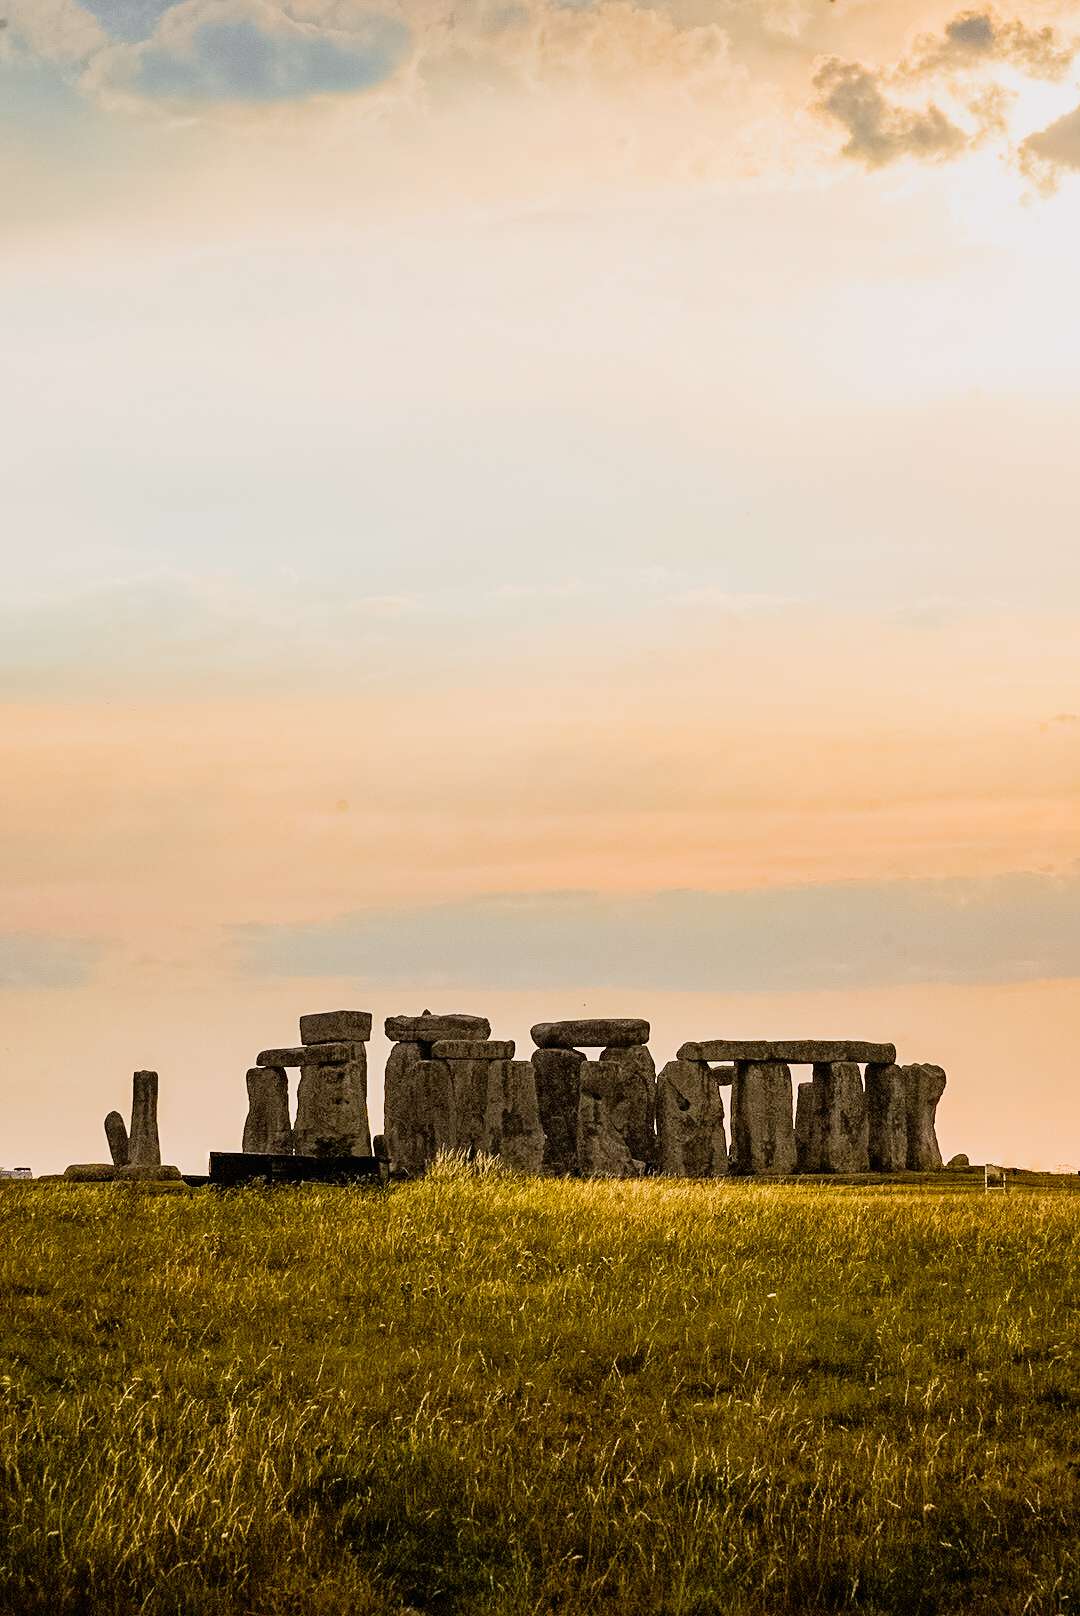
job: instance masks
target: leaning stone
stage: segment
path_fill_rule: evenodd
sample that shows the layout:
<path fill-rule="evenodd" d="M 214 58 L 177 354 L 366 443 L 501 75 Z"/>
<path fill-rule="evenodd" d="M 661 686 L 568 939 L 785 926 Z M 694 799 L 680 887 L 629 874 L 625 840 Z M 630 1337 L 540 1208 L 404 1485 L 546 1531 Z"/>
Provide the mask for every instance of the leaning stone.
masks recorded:
<path fill-rule="evenodd" d="M 470 1040 L 453 1039 L 437 1041 L 432 1045 L 431 1058 L 453 1061 L 458 1060 L 512 1060 L 515 1053 L 515 1044 L 513 1040 Z"/>
<path fill-rule="evenodd" d="M 539 1115 L 544 1137 L 543 1170 L 553 1174 L 573 1174 L 577 1164 L 577 1131 L 581 1068 L 586 1057 L 577 1050 L 539 1048 L 532 1055 Z"/>
<path fill-rule="evenodd" d="M 739 1062 L 732 1092 L 731 1128 L 734 1160 L 732 1168 L 740 1174 L 789 1174 L 794 1170 L 796 1157 L 792 1109 L 792 1089 L 790 1069 L 784 1062 Z"/>
<path fill-rule="evenodd" d="M 301 1015 L 299 1024 L 302 1045 L 311 1045 L 334 1042 L 365 1043 L 370 1040 L 372 1028 L 372 1012 L 345 1010 Z"/>
<path fill-rule="evenodd" d="M 868 1125 L 866 1101 L 858 1065 L 851 1062 L 816 1063 L 813 1069 L 813 1083 L 820 1086 L 822 1171 L 838 1173 L 860 1173 L 868 1170 Z"/>
<path fill-rule="evenodd" d="M 133 1095 L 129 1149 L 129 1165 L 146 1166 L 160 1166 L 161 1160 L 157 1118 L 158 1074 L 152 1071 L 136 1071 L 133 1078 Z"/>
<path fill-rule="evenodd" d="M 244 1153 L 285 1155 L 292 1154 L 294 1149 L 293 1132 L 289 1115 L 288 1077 L 284 1068 L 256 1067 L 248 1070 L 246 1081 L 249 1103 L 248 1113 L 243 1130 L 242 1147 Z"/>
<path fill-rule="evenodd" d="M 398 1016 L 388 1018 L 385 1023 L 385 1035 L 393 1043 L 408 1042 L 432 1045 L 437 1041 L 450 1040 L 489 1039 L 491 1031 L 490 1022 L 485 1018 L 462 1014 L 433 1015 L 426 1011 L 420 1016 Z"/>
<path fill-rule="evenodd" d="M 122 1166 L 127 1164 L 130 1156 L 130 1146 L 127 1127 L 120 1112 L 112 1111 L 105 1117 L 104 1128 L 114 1166 Z"/>
<path fill-rule="evenodd" d="M 958 1153 L 948 1160 L 946 1165 L 949 1170 L 960 1170 L 970 1168 L 970 1160 L 966 1153 Z"/>
<path fill-rule="evenodd" d="M 934 1171 L 943 1165 L 935 1130 L 936 1109 L 946 1085 L 946 1074 L 940 1066 L 916 1063 L 902 1068 L 904 1074 L 906 1099 L 907 1147 L 907 1168 L 916 1171 Z"/>
<path fill-rule="evenodd" d="M 293 1147 L 296 1155 L 318 1157 L 371 1156 L 371 1139 L 367 1106 L 367 1071 L 365 1045 L 349 1045 L 359 1057 L 340 1065 L 302 1066 L 298 1089 L 296 1122 L 293 1132 Z"/>
<path fill-rule="evenodd" d="M 323 1043 L 270 1049 L 260 1052 L 256 1058 L 256 1066 L 289 1068 L 320 1065 L 337 1066 L 347 1065 L 358 1059 L 367 1059 L 363 1042 L 334 1041 Z"/>
<path fill-rule="evenodd" d="M 598 1061 L 582 1068 L 583 1081 L 599 1067 L 604 1074 L 602 1092 L 606 1100 L 612 1125 L 624 1140 L 631 1158 L 651 1167 L 656 1157 L 656 1068 L 649 1050 L 643 1044 L 631 1047 L 609 1046 L 603 1049 Z"/>
<path fill-rule="evenodd" d="M 530 1029 L 536 1047 L 572 1050 L 577 1048 L 610 1047 L 624 1048 L 647 1044 L 650 1036 L 650 1023 L 642 1019 L 587 1019 L 537 1024 Z"/>
<path fill-rule="evenodd" d="M 728 1153 L 724 1122 L 724 1106 L 714 1074 L 707 1065 L 676 1060 L 666 1064 L 657 1078 L 658 1165 L 662 1175 L 678 1177 L 707 1178 L 723 1176 L 728 1171 Z"/>
<path fill-rule="evenodd" d="M 795 1133 L 796 1149 L 796 1170 L 801 1173 L 819 1173 L 823 1171 L 824 1139 L 823 1087 L 810 1080 L 798 1084 L 796 1099 Z"/>
<path fill-rule="evenodd" d="M 870 1168 L 875 1171 L 897 1172 L 905 1170 L 907 1160 L 906 1092 L 903 1071 L 897 1064 L 882 1065 L 870 1063 L 865 1068 L 865 1086 L 868 1122 L 868 1158 Z"/>
<path fill-rule="evenodd" d="M 113 1182 L 121 1169 L 113 1164 L 102 1164 L 98 1163 L 84 1164 L 69 1164 L 63 1175 L 63 1179 L 72 1182 Z"/>
<path fill-rule="evenodd" d="M 853 1041 L 768 1041 L 712 1040 L 685 1044 L 678 1050 L 678 1058 L 714 1062 L 750 1062 L 758 1064 L 798 1064 L 865 1063 L 892 1064 L 896 1058 L 895 1045 Z"/>
<path fill-rule="evenodd" d="M 603 1177 L 624 1178 L 637 1176 L 644 1171 L 644 1164 L 632 1157 L 624 1139 L 613 1123 L 611 1111 L 603 1096 L 583 1089 L 579 1098 L 576 1134 L 576 1151 L 578 1170 L 583 1177 Z"/>
<path fill-rule="evenodd" d="M 484 1148 L 514 1171 L 537 1175 L 543 1166 L 544 1143 L 537 1098 L 535 1070 L 531 1061 L 508 1061 L 493 1063 L 491 1081 L 489 1085 Z"/>
<path fill-rule="evenodd" d="M 182 1179 L 182 1175 L 178 1167 L 171 1165 L 130 1163 L 124 1167 L 116 1170 L 116 1180 L 123 1182 L 175 1182 Z"/>

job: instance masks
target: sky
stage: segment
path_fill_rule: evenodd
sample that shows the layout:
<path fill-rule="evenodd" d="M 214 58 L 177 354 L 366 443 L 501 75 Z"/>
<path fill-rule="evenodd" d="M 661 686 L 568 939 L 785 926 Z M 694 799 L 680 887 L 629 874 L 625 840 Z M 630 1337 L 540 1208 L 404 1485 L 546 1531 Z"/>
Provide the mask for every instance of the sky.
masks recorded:
<path fill-rule="evenodd" d="M 1011 1164 L 1080 1167 L 1080 504 L 1075 467 L 1080 418 L 1080 3 L 1028 0 L 1018 9 L 910 0 L 0 0 L 0 294 L 6 311 L 0 394 L 0 760 L 0 1163 L 49 1171 L 102 1156 L 104 1112 L 128 1106 L 133 1069 L 159 1069 L 164 1156 L 191 1171 L 240 1141 L 247 1069 L 260 1049 L 296 1040 L 299 1013 L 332 1008 L 482 1012 L 527 1055 L 531 1022 L 585 1013 L 649 1016 L 658 1063 L 687 1038 L 844 1036 L 897 1042 L 901 1060 L 939 1061 L 950 1079 L 938 1116 L 943 1150 Z M 372 1113 L 379 1123 L 384 1039 L 371 1043 Z"/>

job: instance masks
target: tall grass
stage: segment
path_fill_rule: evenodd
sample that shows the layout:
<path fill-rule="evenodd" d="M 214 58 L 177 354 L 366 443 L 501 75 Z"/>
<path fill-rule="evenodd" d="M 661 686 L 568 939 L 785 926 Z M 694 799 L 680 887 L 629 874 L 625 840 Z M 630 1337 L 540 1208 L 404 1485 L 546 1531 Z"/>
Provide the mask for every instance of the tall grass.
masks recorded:
<path fill-rule="evenodd" d="M 16 1613 L 251 1613 L 591 1613 L 768 1616 L 791 1612 L 1076 1612 L 1080 1606 L 1080 1203 L 1076 1199 L 906 1196 L 781 1185 L 529 1181 L 446 1162 L 426 1180 L 386 1193 L 324 1188 L 146 1196 L 126 1187 L 6 1186 L 0 1197 L 0 1610 Z"/>

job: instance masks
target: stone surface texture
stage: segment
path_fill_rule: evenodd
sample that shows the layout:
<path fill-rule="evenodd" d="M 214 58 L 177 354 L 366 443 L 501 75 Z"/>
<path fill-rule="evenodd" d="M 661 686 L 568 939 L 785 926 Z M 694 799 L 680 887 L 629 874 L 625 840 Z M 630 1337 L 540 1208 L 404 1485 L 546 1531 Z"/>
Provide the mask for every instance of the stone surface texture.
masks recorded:
<path fill-rule="evenodd" d="M 448 1070 L 453 1091 L 455 1125 L 452 1146 L 473 1155 L 487 1151 L 489 1098 L 492 1091 L 502 1092 L 503 1079 L 502 1068 L 507 1061 L 484 1058 L 475 1060 L 459 1059 L 444 1062 Z"/>
<path fill-rule="evenodd" d="M 490 1022 L 485 1018 L 462 1014 L 433 1015 L 426 1010 L 421 1016 L 395 1016 L 385 1020 L 385 1035 L 392 1043 L 409 1042 L 430 1046 L 439 1041 L 450 1040 L 489 1039 L 491 1032 Z"/>
<path fill-rule="evenodd" d="M 657 1163 L 661 1174 L 678 1177 L 709 1178 L 725 1175 L 728 1169 L 728 1153 L 724 1122 L 724 1106 L 714 1074 L 705 1063 L 675 1060 L 666 1064 L 657 1079 Z"/>
<path fill-rule="evenodd" d="M 965 1169 L 970 1167 L 970 1161 L 968 1155 L 964 1153 L 958 1153 L 949 1159 L 946 1165 L 950 1169 Z"/>
<path fill-rule="evenodd" d="M 256 1058 L 256 1066 L 292 1068 L 320 1065 L 343 1066 L 360 1059 L 367 1060 L 363 1042 L 334 1041 L 320 1044 L 293 1046 L 264 1050 Z"/>
<path fill-rule="evenodd" d="M 600 1086 L 593 1090 L 604 1098 L 611 1124 L 624 1140 L 631 1158 L 647 1167 L 654 1165 L 656 1153 L 656 1068 L 650 1052 L 643 1044 L 628 1047 L 608 1046 L 603 1049 L 597 1062 L 582 1067 L 583 1082 L 598 1071 Z"/>
<path fill-rule="evenodd" d="M 946 1086 L 946 1074 L 940 1066 L 920 1063 L 903 1066 L 906 1097 L 907 1147 L 907 1168 L 916 1171 L 931 1171 L 942 1167 L 942 1159 L 936 1135 L 935 1119 L 937 1106 Z"/>
<path fill-rule="evenodd" d="M 647 1044 L 650 1036 L 650 1025 L 648 1021 L 636 1019 L 607 1018 L 603 1019 L 587 1019 L 537 1024 L 531 1028 L 532 1039 L 538 1048 L 574 1049 L 615 1047 L 624 1048 Z"/>
<path fill-rule="evenodd" d="M 624 1178 L 636 1176 L 644 1170 L 644 1164 L 632 1157 L 622 1135 L 613 1124 L 611 1109 L 603 1096 L 583 1088 L 579 1098 L 576 1132 L 576 1153 L 578 1170 L 582 1177 L 607 1177 Z"/>
<path fill-rule="evenodd" d="M 355 1057 L 343 1064 L 302 1066 L 298 1088 L 296 1121 L 293 1131 L 293 1148 L 296 1155 L 323 1157 L 355 1155 L 371 1156 L 371 1139 L 367 1106 L 367 1077 L 366 1050 L 363 1044 L 348 1045 Z"/>
<path fill-rule="evenodd" d="M 116 1179 L 120 1182 L 177 1182 L 183 1178 L 178 1166 L 171 1165 L 130 1163 L 123 1167 L 116 1169 Z"/>
<path fill-rule="evenodd" d="M 826 1062 L 814 1064 L 812 1083 L 820 1088 L 821 1132 L 821 1171 L 831 1173 L 857 1173 L 868 1171 L 868 1124 L 866 1103 L 859 1066 L 853 1062 Z"/>
<path fill-rule="evenodd" d="M 128 1163 L 130 1155 L 130 1145 L 127 1127 L 120 1112 L 112 1111 L 105 1117 L 104 1128 L 114 1166 L 122 1166 Z"/>
<path fill-rule="evenodd" d="M 904 1171 L 907 1161 L 907 1133 L 905 1080 L 902 1069 L 895 1063 L 884 1065 L 871 1063 L 866 1066 L 864 1077 L 868 1120 L 868 1161 L 871 1170 L 886 1172 Z"/>
<path fill-rule="evenodd" d="M 386 1067 L 384 1097 L 384 1125 L 387 1148 L 393 1169 L 416 1176 L 431 1164 L 439 1150 L 455 1148 L 457 1141 L 456 1107 L 453 1082 L 449 1063 L 424 1058 L 426 1044 L 401 1042 L 391 1050 Z"/>
<path fill-rule="evenodd" d="M 494 1062 L 489 1090 L 485 1127 L 485 1151 L 498 1157 L 512 1170 L 533 1174 L 539 1173 L 543 1167 L 544 1141 L 537 1099 L 535 1072 L 531 1061 L 508 1061 Z"/>
<path fill-rule="evenodd" d="M 67 1166 L 62 1178 L 74 1182 L 113 1182 L 121 1169 L 111 1163 L 77 1163 Z"/>
<path fill-rule="evenodd" d="M 543 1048 L 535 1050 L 532 1057 L 539 1115 L 544 1137 L 543 1170 L 553 1174 L 573 1174 L 577 1165 L 577 1133 L 580 1090 L 580 1072 L 586 1058 L 580 1051 L 555 1048 Z"/>
<path fill-rule="evenodd" d="M 810 1080 L 798 1084 L 796 1099 L 795 1133 L 796 1149 L 796 1168 L 797 1172 L 820 1173 L 823 1169 L 823 1091 L 821 1086 Z"/>
<path fill-rule="evenodd" d="M 288 1077 L 284 1068 L 257 1066 L 248 1070 L 246 1080 L 249 1106 L 242 1137 L 242 1148 L 245 1153 L 264 1154 L 291 1154 L 294 1149 L 293 1131 L 290 1123 Z"/>
<path fill-rule="evenodd" d="M 156 1071 L 135 1071 L 133 1078 L 133 1092 L 128 1165 L 145 1166 L 160 1166 L 161 1159 L 157 1117 L 157 1108 L 159 1080 Z"/>
<path fill-rule="evenodd" d="M 785 1062 L 739 1062 L 732 1090 L 731 1128 L 734 1170 L 741 1174 L 788 1174 L 794 1171 L 796 1157 L 792 1105 L 792 1086 L 790 1069 Z"/>
<path fill-rule="evenodd" d="M 828 1041 L 816 1040 L 772 1041 L 712 1040 L 685 1044 L 678 1050 L 678 1058 L 716 1062 L 775 1064 L 873 1063 L 890 1064 L 896 1060 L 895 1045 L 855 1041 Z"/>
<path fill-rule="evenodd" d="M 513 1040 L 471 1040 L 451 1039 L 435 1041 L 431 1050 L 431 1058 L 447 1060 L 512 1060 L 515 1054 L 515 1044 Z"/>
<path fill-rule="evenodd" d="M 365 1043 L 370 1040 L 372 1028 L 372 1012 L 345 1010 L 302 1015 L 299 1022 L 301 1043 L 307 1045 L 336 1042 Z"/>

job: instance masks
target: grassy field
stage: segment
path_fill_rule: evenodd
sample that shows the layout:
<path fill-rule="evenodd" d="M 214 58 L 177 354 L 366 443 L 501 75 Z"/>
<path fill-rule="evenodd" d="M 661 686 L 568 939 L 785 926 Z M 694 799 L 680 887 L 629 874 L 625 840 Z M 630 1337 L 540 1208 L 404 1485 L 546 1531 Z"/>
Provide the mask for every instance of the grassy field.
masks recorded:
<path fill-rule="evenodd" d="M 369 1616 L 403 1612 L 781 1615 L 790 1612 L 1080 1613 L 1080 1198 L 1042 1193 L 986 1196 L 747 1184 L 534 1182 L 447 1167 L 423 1182 L 386 1191 L 310 1190 L 150 1195 L 128 1187 L 5 1185 L 0 1195 L 0 1610 L 26 1616 L 80 1612 Z"/>

